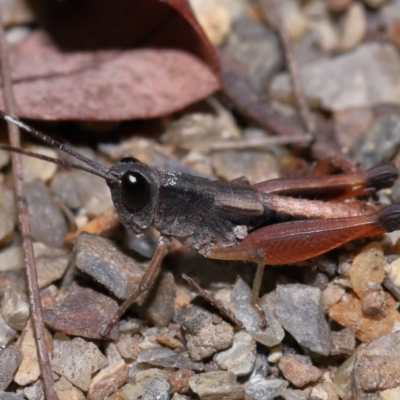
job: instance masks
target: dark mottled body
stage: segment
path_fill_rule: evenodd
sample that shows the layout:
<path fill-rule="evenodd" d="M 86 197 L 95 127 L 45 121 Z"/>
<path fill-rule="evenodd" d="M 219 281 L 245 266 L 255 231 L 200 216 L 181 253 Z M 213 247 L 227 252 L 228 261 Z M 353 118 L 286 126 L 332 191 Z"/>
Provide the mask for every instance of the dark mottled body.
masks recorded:
<path fill-rule="evenodd" d="M 158 171 L 160 179 L 159 200 L 156 208 L 154 224 L 161 233 L 179 238 L 187 246 L 197 250 L 201 253 L 205 253 L 210 247 L 225 247 L 234 246 L 248 234 L 246 233 L 260 223 L 260 219 L 264 213 L 264 208 L 260 201 L 258 192 L 248 186 L 233 185 L 229 183 L 218 181 L 212 181 L 202 178 L 174 172 Z"/>
<path fill-rule="evenodd" d="M 161 234 L 179 239 L 187 246 L 204 253 L 211 247 L 228 247 L 237 245 L 240 240 L 247 236 L 247 232 L 253 229 L 269 219 L 271 212 L 265 211 L 261 198 L 266 196 L 249 186 L 243 186 L 226 182 L 216 181 L 181 173 L 153 169 L 139 162 L 122 162 L 114 164 L 110 172 L 121 177 L 126 170 L 136 170 L 147 177 L 151 184 L 152 191 L 151 201 L 144 209 L 134 213 L 126 207 L 121 195 L 122 191 L 118 183 L 109 183 L 113 199 L 118 213 L 123 224 L 138 233 L 153 224 Z"/>

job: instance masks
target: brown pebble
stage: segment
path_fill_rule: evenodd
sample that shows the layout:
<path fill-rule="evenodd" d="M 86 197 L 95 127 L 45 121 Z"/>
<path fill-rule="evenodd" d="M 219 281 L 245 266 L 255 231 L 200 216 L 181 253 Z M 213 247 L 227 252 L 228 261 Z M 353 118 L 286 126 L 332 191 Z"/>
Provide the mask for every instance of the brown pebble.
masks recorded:
<path fill-rule="evenodd" d="M 353 372 L 353 377 L 358 393 L 356 392 L 357 398 L 367 398 L 367 393 L 363 391 L 372 392 L 371 395 L 378 390 L 383 390 L 398 387 L 400 383 L 400 363 L 399 359 L 400 341 L 400 331 L 395 333 L 381 337 L 376 340 L 361 347 L 357 351 L 357 357 Z M 382 399 L 387 397 L 381 397 Z"/>
<path fill-rule="evenodd" d="M 373 242 L 363 248 L 359 254 L 355 257 L 349 271 L 349 276 L 351 281 L 352 287 L 354 291 L 360 299 L 363 299 L 373 288 L 380 289 L 380 285 L 383 281 L 385 274 L 386 261 L 381 244 L 377 242 Z"/>
<path fill-rule="evenodd" d="M 356 47 L 362 41 L 365 36 L 367 29 L 367 19 L 366 12 L 365 8 L 362 3 L 358 2 L 353 2 L 348 9 L 344 17 L 340 37 L 336 49 L 339 51 L 347 51 Z"/>
<path fill-rule="evenodd" d="M 359 340 L 363 342 L 368 342 L 381 336 L 391 332 L 395 323 L 400 320 L 400 315 L 396 308 L 396 302 L 389 294 L 385 293 L 386 313 L 380 318 L 374 318 L 363 313 L 361 301 L 358 298 L 354 293 L 348 293 L 343 296 L 340 302 L 332 306 L 329 311 L 329 317 L 341 325 L 347 327 L 356 326 L 356 335 Z"/>
<path fill-rule="evenodd" d="M 353 1 L 354 0 L 325 0 L 326 5 L 329 10 L 331 11 L 338 12 L 345 11 Z"/>
<path fill-rule="evenodd" d="M 124 400 L 124 398 L 120 393 L 120 391 L 117 391 L 107 398 L 107 400 Z"/>
<path fill-rule="evenodd" d="M 217 325 L 213 324 L 212 314 L 198 307 L 193 306 L 185 310 L 182 315 L 181 322 L 186 342 L 187 348 L 193 360 L 197 361 L 210 356 L 216 352 L 228 348 L 232 345 L 234 334 L 232 326 L 223 321 Z"/>
<path fill-rule="evenodd" d="M 166 336 L 159 336 L 156 338 L 159 343 L 163 345 L 172 349 L 175 349 L 183 346 L 183 343 L 179 340 L 173 337 L 168 336 L 164 335 Z"/>
<path fill-rule="evenodd" d="M 336 284 L 330 283 L 323 289 L 322 294 L 322 300 L 324 308 L 324 310 L 327 310 L 332 306 L 338 302 L 339 302 L 342 297 L 345 293 L 345 292 L 344 288 Z"/>
<path fill-rule="evenodd" d="M 310 399 L 315 400 L 339 400 L 339 398 L 335 392 L 334 389 L 333 384 L 329 382 L 324 382 L 320 384 L 319 384 L 314 387 L 313 388 L 311 392 Z"/>
<path fill-rule="evenodd" d="M 185 287 L 178 284 L 176 285 L 175 294 L 175 305 L 183 309 L 184 309 L 188 306 L 195 296 L 189 289 Z M 173 250 L 171 250 L 172 254 Z"/>
<path fill-rule="evenodd" d="M 88 395 L 88 399 L 93 400 L 104 399 L 111 394 L 126 382 L 129 372 L 129 368 L 127 364 L 122 360 L 103 369 L 92 379 L 89 390 Z"/>
<path fill-rule="evenodd" d="M 388 39 L 398 48 L 396 49 L 400 49 L 400 21 L 398 20 L 394 20 L 396 21 L 391 22 L 389 26 L 387 28 L 387 33 Z"/>
<path fill-rule="evenodd" d="M 109 297 L 93 289 L 73 283 L 70 288 L 69 296 L 63 301 L 56 303 L 52 306 L 44 309 L 44 319 L 47 325 L 56 331 L 70 335 L 79 336 L 92 339 L 103 339 L 102 332 L 107 323 L 113 318 L 118 308 L 117 302 Z M 118 338 L 118 331 L 115 327 L 110 333 L 110 337 L 114 339 Z"/>
<path fill-rule="evenodd" d="M 343 355 L 341 354 L 350 355 L 354 353 L 356 343 L 355 334 L 356 329 L 355 326 L 352 326 L 341 330 L 341 331 L 337 332 L 332 332 L 332 342 L 331 355 Z"/>
<path fill-rule="evenodd" d="M 236 377 L 232 372 L 226 371 L 216 371 L 214 372 L 207 372 L 198 374 L 189 378 L 189 385 L 192 391 L 201 399 L 227 399 L 238 400 L 244 398 L 244 387 L 237 382 Z"/>
<path fill-rule="evenodd" d="M 222 323 L 223 321 L 223 319 L 219 316 L 215 314 L 213 314 L 212 317 L 212 322 L 214 325 L 218 325 Z"/>
<path fill-rule="evenodd" d="M 285 378 L 296 387 L 303 387 L 312 382 L 316 382 L 321 378 L 322 374 L 320 370 L 312 365 L 304 362 L 295 357 L 291 356 L 283 356 L 279 361 L 278 366 Z"/>
<path fill-rule="evenodd" d="M 65 377 L 61 376 L 61 378 L 56 382 L 55 386 L 59 400 L 85 400 L 85 397 L 82 391 L 76 387 L 71 384 Z"/>
<path fill-rule="evenodd" d="M 73 243 L 78 236 L 83 232 L 104 236 L 109 236 L 116 228 L 120 226 L 120 220 L 113 206 L 103 214 L 95 218 L 82 227 L 76 231 L 67 234 L 64 239 L 64 244 L 68 246 Z"/>
<path fill-rule="evenodd" d="M 195 374 L 192 370 L 184 369 L 180 369 L 170 375 L 168 379 L 169 382 L 173 388 L 173 391 L 179 393 L 184 393 L 188 392 L 190 388 L 189 385 L 189 381 L 188 383 L 189 378 L 195 375 Z"/>
<path fill-rule="evenodd" d="M 42 308 L 46 308 L 55 305 L 56 301 L 54 297 L 55 296 L 50 295 L 46 295 L 41 297 L 41 302 Z"/>
<path fill-rule="evenodd" d="M 33 330 L 31 321 L 29 321 L 26 326 L 21 337 L 19 338 L 18 349 L 21 353 L 22 357 L 22 361 L 14 377 L 14 381 L 19 385 L 24 386 L 34 382 L 40 377 L 40 370 L 37 352 L 37 348 Z M 53 351 L 53 343 L 52 338 L 48 331 L 46 330 L 47 351 L 51 354 Z"/>
<path fill-rule="evenodd" d="M 363 298 L 362 303 L 362 312 L 367 315 L 377 318 L 381 318 L 385 314 L 386 308 L 385 299 L 382 291 L 371 291 Z"/>
<path fill-rule="evenodd" d="M 138 356 L 141 350 L 139 346 L 142 341 L 143 343 L 143 337 L 137 334 L 135 335 L 121 335 L 115 343 L 119 352 L 123 358 L 135 360 Z"/>

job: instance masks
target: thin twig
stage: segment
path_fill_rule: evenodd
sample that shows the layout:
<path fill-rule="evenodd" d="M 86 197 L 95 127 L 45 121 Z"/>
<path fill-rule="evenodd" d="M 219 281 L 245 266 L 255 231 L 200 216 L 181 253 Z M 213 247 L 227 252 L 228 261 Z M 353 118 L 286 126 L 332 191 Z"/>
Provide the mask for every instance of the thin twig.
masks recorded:
<path fill-rule="evenodd" d="M 264 147 L 269 147 L 275 145 L 302 144 L 307 144 L 313 140 L 313 136 L 309 134 L 300 134 L 296 135 L 276 136 L 267 137 L 255 138 L 241 139 L 243 140 L 236 140 L 216 142 L 210 146 L 210 150 L 214 151 L 221 150 L 228 150 L 249 149 L 254 148 L 258 149 Z"/>
<path fill-rule="evenodd" d="M 26 198 L 26 192 L 23 177 L 21 154 L 12 153 L 13 174 L 14 178 L 17 196 L 17 204 L 25 257 L 27 283 L 30 302 L 30 309 L 36 341 L 38 356 L 45 395 L 47 400 L 57 400 L 58 397 L 55 390 L 50 360 L 46 344 L 46 340 L 41 303 L 37 281 L 37 275 L 31 237 L 29 214 L 28 206 Z M 13 91 L 9 62 L 7 44 L 5 38 L 4 30 L 0 22 L 0 57 L 2 84 L 3 93 L 6 110 L 11 115 L 16 116 L 16 103 Z M 18 126 L 8 123 L 9 136 L 9 140 L 12 146 L 16 147 L 20 147 L 20 138 Z M 2 20 L 0 6 L 0 21 Z"/>
<path fill-rule="evenodd" d="M 277 24 L 278 32 L 280 36 L 288 66 L 289 71 L 295 95 L 300 111 L 300 115 L 303 121 L 306 131 L 315 138 L 315 124 L 308 106 L 300 76 L 299 71 L 294 52 L 282 20 L 279 5 L 279 0 L 272 0 L 274 8 L 274 12 Z"/>

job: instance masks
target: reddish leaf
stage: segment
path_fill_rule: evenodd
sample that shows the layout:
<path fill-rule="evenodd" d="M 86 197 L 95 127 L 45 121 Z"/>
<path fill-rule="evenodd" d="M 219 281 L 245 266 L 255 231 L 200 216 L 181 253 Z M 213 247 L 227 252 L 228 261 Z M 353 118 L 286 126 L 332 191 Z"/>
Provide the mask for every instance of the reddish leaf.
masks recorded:
<path fill-rule="evenodd" d="M 113 120 L 157 117 L 169 114 L 203 98 L 219 88 L 219 68 L 216 54 L 212 46 L 207 40 L 189 8 L 187 0 L 119 0 L 111 2 L 104 0 L 85 0 L 78 2 L 56 2 L 49 0 L 37 2 L 37 7 L 46 27 L 46 31 L 39 30 L 11 50 L 11 67 L 20 115 L 27 118 L 102 120 Z"/>

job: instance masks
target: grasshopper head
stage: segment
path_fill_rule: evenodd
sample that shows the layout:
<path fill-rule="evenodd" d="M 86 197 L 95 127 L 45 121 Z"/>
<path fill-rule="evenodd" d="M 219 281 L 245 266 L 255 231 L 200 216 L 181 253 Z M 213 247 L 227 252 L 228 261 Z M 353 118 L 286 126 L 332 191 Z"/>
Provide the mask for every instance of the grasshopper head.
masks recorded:
<path fill-rule="evenodd" d="M 133 158 L 124 158 L 111 167 L 109 171 L 110 179 L 106 181 L 110 189 L 114 205 L 122 223 L 139 234 L 153 222 L 155 210 L 158 198 L 158 175 L 155 170 Z"/>

